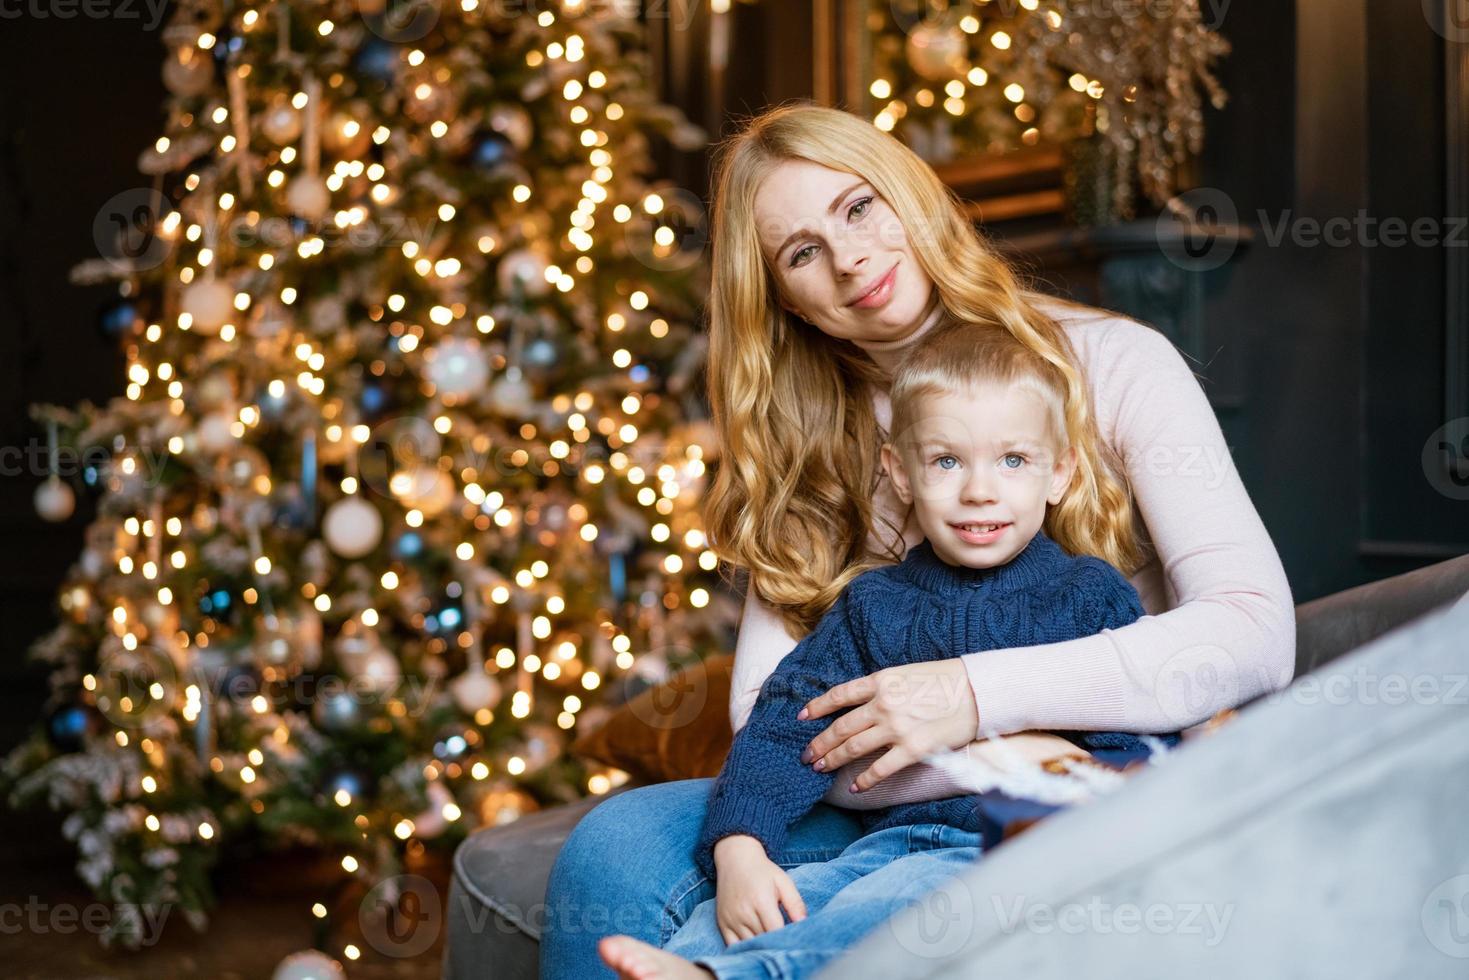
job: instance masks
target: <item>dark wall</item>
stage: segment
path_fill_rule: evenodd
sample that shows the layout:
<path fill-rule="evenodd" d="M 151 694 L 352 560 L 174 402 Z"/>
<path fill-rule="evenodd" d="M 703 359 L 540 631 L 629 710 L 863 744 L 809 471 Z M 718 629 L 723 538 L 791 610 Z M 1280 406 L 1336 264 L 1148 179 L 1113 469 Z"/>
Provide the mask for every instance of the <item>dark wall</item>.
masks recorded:
<path fill-rule="evenodd" d="M 25 18 L 0 20 L 0 446 L 7 450 L 0 482 L 0 648 L 0 747 L 8 747 L 34 719 L 44 687 L 41 673 L 25 666 L 27 648 L 55 620 L 55 587 L 80 550 L 89 514 L 86 495 L 78 494 L 78 512 L 64 525 L 45 524 L 36 516 L 31 497 L 41 475 L 15 463 L 14 452 L 44 442 L 44 434 L 29 421 L 28 404 L 41 401 L 69 405 L 85 399 L 101 402 L 122 391 L 121 356 L 96 328 L 98 305 L 115 295 L 115 286 L 73 287 L 66 278 L 72 264 L 99 255 L 92 231 L 94 218 L 111 195 L 143 183 L 135 161 L 160 131 L 164 92 L 160 77 L 163 48 L 157 30 L 148 30 L 146 18 Z"/>
<path fill-rule="evenodd" d="M 1295 3 L 1233 3 L 1222 28 L 1236 48 L 1223 74 L 1232 104 L 1213 118 L 1201 181 L 1225 191 L 1236 202 L 1241 220 L 1256 227 L 1256 242 L 1230 266 L 1228 282 L 1211 297 L 1208 317 L 1213 348 L 1235 348 L 1239 408 L 1220 412 L 1240 471 L 1283 557 L 1298 602 L 1469 551 L 1469 505 L 1439 492 L 1420 460 L 1425 442 L 1445 423 L 1445 262 L 1463 260 L 1464 248 L 1392 246 L 1369 224 L 1340 247 L 1287 236 L 1275 246 L 1263 232 L 1283 221 L 1355 219 L 1360 211 L 1375 219 L 1445 218 L 1443 39 L 1431 29 L 1418 0 L 1301 0 Z"/>

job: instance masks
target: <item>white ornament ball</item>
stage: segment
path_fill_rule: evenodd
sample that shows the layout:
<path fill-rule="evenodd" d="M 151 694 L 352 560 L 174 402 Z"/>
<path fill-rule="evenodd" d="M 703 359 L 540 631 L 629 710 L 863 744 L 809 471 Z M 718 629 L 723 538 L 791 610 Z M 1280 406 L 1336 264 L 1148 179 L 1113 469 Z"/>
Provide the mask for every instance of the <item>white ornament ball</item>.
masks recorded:
<path fill-rule="evenodd" d="M 329 547 L 337 554 L 346 558 L 359 558 L 366 555 L 376 548 L 381 539 L 383 527 L 381 515 L 375 507 L 356 494 L 335 502 L 326 512 L 323 523 L 323 535 Z"/>
<path fill-rule="evenodd" d="M 213 83 L 214 66 L 211 54 L 191 46 L 179 50 L 166 59 L 162 72 L 163 82 L 170 92 L 181 97 L 197 96 L 208 90 Z"/>
<path fill-rule="evenodd" d="M 357 674 L 373 691 L 384 692 L 393 688 L 401 678 L 401 667 L 397 658 L 385 648 L 377 647 L 369 651 L 361 660 Z"/>
<path fill-rule="evenodd" d="M 473 714 L 481 709 L 494 707 L 501 700 L 501 690 L 498 681 L 486 673 L 481 667 L 473 666 L 450 683 L 451 693 L 456 703 L 465 714 Z"/>
<path fill-rule="evenodd" d="M 267 138 L 278 145 L 287 145 L 296 140 L 302 132 L 302 118 L 300 112 L 288 103 L 281 103 L 266 111 L 262 120 L 262 128 Z"/>
<path fill-rule="evenodd" d="M 930 81 L 944 81 L 959 77 L 964 72 L 968 44 L 967 37 L 957 25 L 920 24 L 910 33 L 906 46 L 906 56 L 915 71 Z"/>
<path fill-rule="evenodd" d="M 346 971 L 336 960 L 317 950 L 305 950 L 288 955 L 277 966 L 272 976 L 272 980 L 346 980 Z"/>
<path fill-rule="evenodd" d="M 485 388 L 489 375 L 489 366 L 481 345 L 472 338 L 449 338 L 438 344 L 431 353 L 425 374 L 427 378 L 443 395 L 461 398 L 476 394 Z"/>
<path fill-rule="evenodd" d="M 209 278 L 194 282 L 185 288 L 181 297 L 181 307 L 192 319 L 191 329 L 202 334 L 213 336 L 219 332 L 220 328 L 234 319 L 234 291 L 227 283 L 216 279 Z"/>
<path fill-rule="evenodd" d="M 325 183 L 320 177 L 307 174 L 302 174 L 293 179 L 287 187 L 286 202 L 291 213 L 309 221 L 319 220 L 325 216 L 330 207 L 330 193 Z"/>
<path fill-rule="evenodd" d="M 210 413 L 200 420 L 196 432 L 199 447 L 206 452 L 216 454 L 225 452 L 234 447 L 236 440 L 231 430 L 233 422 L 232 418 L 222 413 Z"/>
<path fill-rule="evenodd" d="M 545 296 L 552 286 L 544 277 L 549 264 L 545 258 L 529 248 L 521 248 L 508 253 L 501 259 L 497 269 L 497 278 L 500 290 L 507 296 L 520 289 L 527 297 L 535 298 Z"/>
<path fill-rule="evenodd" d="M 533 403 L 533 395 L 530 387 L 517 370 L 504 375 L 496 381 L 491 391 L 491 403 L 495 410 L 502 415 L 514 416 L 527 414 Z"/>
<path fill-rule="evenodd" d="M 51 476 L 37 487 L 34 496 L 34 505 L 39 515 L 48 522 L 61 522 L 66 520 L 74 513 L 75 503 L 75 494 L 71 487 L 57 476 Z"/>

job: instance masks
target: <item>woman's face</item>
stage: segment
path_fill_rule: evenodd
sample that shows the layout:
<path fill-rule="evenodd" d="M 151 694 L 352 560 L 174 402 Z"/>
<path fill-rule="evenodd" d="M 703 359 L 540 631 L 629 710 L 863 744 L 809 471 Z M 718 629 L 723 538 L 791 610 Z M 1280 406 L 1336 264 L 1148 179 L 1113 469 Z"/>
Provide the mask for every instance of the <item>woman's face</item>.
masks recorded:
<path fill-rule="evenodd" d="M 862 178 L 805 161 L 794 160 L 781 163 L 762 183 L 755 197 L 755 212 L 763 255 L 778 285 L 780 303 L 827 334 L 862 346 L 903 341 L 923 323 L 933 295 L 933 283 L 916 261 L 902 223 L 884 199 Z"/>

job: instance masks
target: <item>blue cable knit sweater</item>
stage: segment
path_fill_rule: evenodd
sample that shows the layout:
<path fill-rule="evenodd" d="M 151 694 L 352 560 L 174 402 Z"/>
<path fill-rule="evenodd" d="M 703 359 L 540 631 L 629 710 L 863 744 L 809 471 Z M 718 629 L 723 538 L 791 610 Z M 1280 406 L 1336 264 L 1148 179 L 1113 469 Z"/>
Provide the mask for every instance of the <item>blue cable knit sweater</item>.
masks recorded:
<path fill-rule="evenodd" d="M 1135 589 L 1113 566 L 1092 556 L 1071 557 L 1041 531 L 1006 565 L 986 570 L 948 565 L 926 540 L 910 549 L 903 562 L 869 571 L 852 581 L 814 629 L 778 665 L 765 682 L 746 726 L 738 733 L 712 791 L 694 858 L 704 873 L 714 880 L 713 847 L 723 837 L 740 833 L 760 839 L 768 855 L 781 849 L 789 827 L 821 800 L 835 775 L 799 762 L 800 753 L 836 716 L 797 721 L 796 714 L 809 700 L 838 684 L 888 666 L 947 659 L 967 653 L 1059 642 L 1127 625 L 1145 614 Z M 984 794 L 860 811 L 864 832 L 919 823 L 942 823 L 981 833 L 987 847 L 999 839 L 1005 817 L 998 810 L 1015 801 Z M 1147 755 L 1139 736 L 1121 733 L 1054 732 L 1104 757 Z M 1176 744 L 1176 733 L 1162 739 Z"/>

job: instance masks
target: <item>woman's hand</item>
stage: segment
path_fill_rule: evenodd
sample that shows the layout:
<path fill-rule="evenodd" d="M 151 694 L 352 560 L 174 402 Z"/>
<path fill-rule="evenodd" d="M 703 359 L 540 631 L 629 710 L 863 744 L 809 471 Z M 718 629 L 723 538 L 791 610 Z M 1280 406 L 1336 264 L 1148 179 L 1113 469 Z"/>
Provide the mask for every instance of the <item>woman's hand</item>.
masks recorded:
<path fill-rule="evenodd" d="M 852 792 L 865 791 L 896 772 L 938 751 L 961 748 L 976 737 L 978 719 L 972 689 L 961 659 L 954 659 L 889 667 L 839 685 L 807 703 L 797 718 L 819 718 L 843 708 L 856 705 L 809 743 L 801 760 L 829 773 L 852 760 L 882 749 L 888 749 L 853 783 Z"/>
<path fill-rule="evenodd" d="M 732 835 L 717 842 L 714 849 L 716 872 L 716 920 L 726 946 L 783 927 L 782 906 L 792 922 L 804 919 L 806 912 L 804 903 L 795 885 L 785 871 L 767 857 L 762 844 L 755 838 L 743 835 Z"/>

